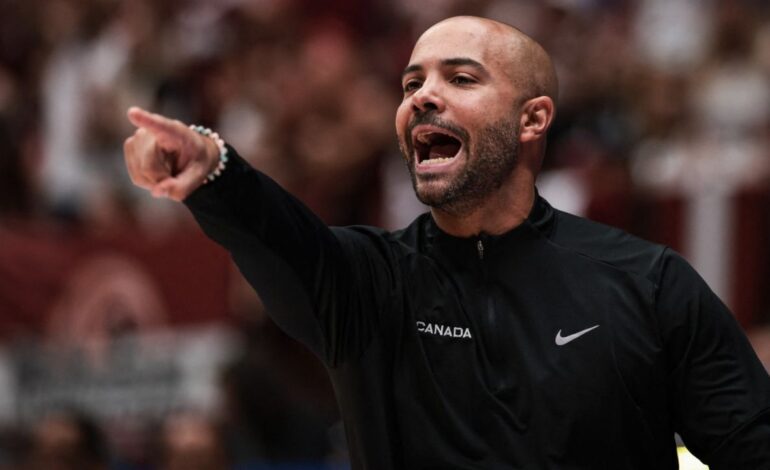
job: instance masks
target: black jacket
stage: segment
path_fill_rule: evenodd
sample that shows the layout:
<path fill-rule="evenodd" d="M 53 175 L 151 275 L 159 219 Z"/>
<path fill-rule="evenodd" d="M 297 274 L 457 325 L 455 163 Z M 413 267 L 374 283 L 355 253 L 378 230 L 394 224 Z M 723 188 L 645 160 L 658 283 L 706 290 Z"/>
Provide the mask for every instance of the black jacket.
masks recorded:
<path fill-rule="evenodd" d="M 244 276 L 255 287 L 276 323 L 315 352 L 327 366 L 337 395 L 354 469 L 677 469 L 674 435 L 678 431 L 691 451 L 713 469 L 770 469 L 770 379 L 729 311 L 678 253 L 613 229 L 555 210 L 539 196 L 527 221 L 504 235 L 462 239 L 443 233 L 426 213 L 404 230 L 392 233 L 369 227 L 327 228 L 297 200 L 235 155 L 222 177 L 196 191 L 185 201 L 206 233 L 229 250 Z"/>

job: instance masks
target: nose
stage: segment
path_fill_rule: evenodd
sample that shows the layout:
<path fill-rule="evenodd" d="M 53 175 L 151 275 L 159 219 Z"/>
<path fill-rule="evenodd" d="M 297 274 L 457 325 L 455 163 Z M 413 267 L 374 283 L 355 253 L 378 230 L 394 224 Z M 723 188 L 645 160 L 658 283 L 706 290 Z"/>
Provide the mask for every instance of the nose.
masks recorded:
<path fill-rule="evenodd" d="M 422 113 L 430 111 L 434 111 L 439 113 L 444 111 L 445 107 L 445 102 L 436 85 L 427 81 L 412 95 L 412 105 L 414 113 Z"/>

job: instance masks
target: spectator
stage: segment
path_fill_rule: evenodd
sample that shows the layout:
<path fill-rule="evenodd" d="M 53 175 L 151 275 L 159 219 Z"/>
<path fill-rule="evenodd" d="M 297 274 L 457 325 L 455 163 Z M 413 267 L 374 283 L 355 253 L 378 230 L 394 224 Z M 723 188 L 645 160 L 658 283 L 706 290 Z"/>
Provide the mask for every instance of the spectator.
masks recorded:
<path fill-rule="evenodd" d="M 27 466 L 28 470 L 106 470 L 108 466 L 108 451 L 102 431 L 92 419 L 81 413 L 74 411 L 61 411 L 47 416 L 33 426 L 31 437 L 32 441 Z"/>

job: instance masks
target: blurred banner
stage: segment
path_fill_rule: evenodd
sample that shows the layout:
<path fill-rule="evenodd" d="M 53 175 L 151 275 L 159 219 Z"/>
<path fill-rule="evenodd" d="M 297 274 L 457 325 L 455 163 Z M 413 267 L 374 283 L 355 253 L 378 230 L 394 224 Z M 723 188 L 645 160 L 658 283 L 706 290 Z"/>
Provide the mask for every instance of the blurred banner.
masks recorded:
<path fill-rule="evenodd" d="M 96 349 L 91 341 L 80 343 L 54 343 L 43 341 L 17 342 L 0 353 L 0 421 L 29 424 L 56 412 L 74 410 L 85 412 L 105 425 L 108 431 L 154 422 L 171 412 L 189 409 L 204 412 L 215 411 L 220 404 L 220 376 L 223 365 L 237 354 L 238 342 L 235 334 L 227 329 L 210 326 L 125 334 L 110 340 Z"/>
<path fill-rule="evenodd" d="M 86 232 L 32 224 L 0 227 L 0 333 L 5 345 L 0 360 L 0 421 L 30 422 L 61 406 L 81 409 L 108 422 L 130 418 L 143 419 L 159 417 L 177 407 L 212 408 L 216 403 L 216 376 L 223 362 L 232 356 L 236 343 L 227 325 L 227 291 L 231 268 L 226 254 L 191 226 L 151 236 L 136 227 L 109 233 Z"/>
<path fill-rule="evenodd" d="M 178 228 L 158 234 L 132 227 L 122 227 L 103 233 L 92 230 L 69 229 L 47 224 L 24 223 L 11 226 L 0 226 L 0 339 L 29 335 L 40 335 L 51 341 L 104 343 L 111 337 L 128 332 L 140 332 L 162 327 L 226 321 L 228 280 L 230 276 L 230 265 L 226 252 L 206 239 L 197 227 L 183 224 Z"/>

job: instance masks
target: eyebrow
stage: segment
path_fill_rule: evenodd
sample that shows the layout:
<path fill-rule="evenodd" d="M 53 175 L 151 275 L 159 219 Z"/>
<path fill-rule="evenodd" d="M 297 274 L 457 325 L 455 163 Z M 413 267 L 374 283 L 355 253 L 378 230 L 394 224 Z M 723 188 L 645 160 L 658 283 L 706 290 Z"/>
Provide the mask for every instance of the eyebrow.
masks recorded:
<path fill-rule="evenodd" d="M 467 57 L 458 57 L 454 58 L 449 58 L 441 61 L 441 67 L 454 66 L 470 66 L 482 72 L 486 73 L 485 67 L 477 61 Z M 413 64 L 406 67 L 402 73 L 402 78 L 406 75 L 410 73 L 424 70 L 423 66 L 419 64 Z"/>

